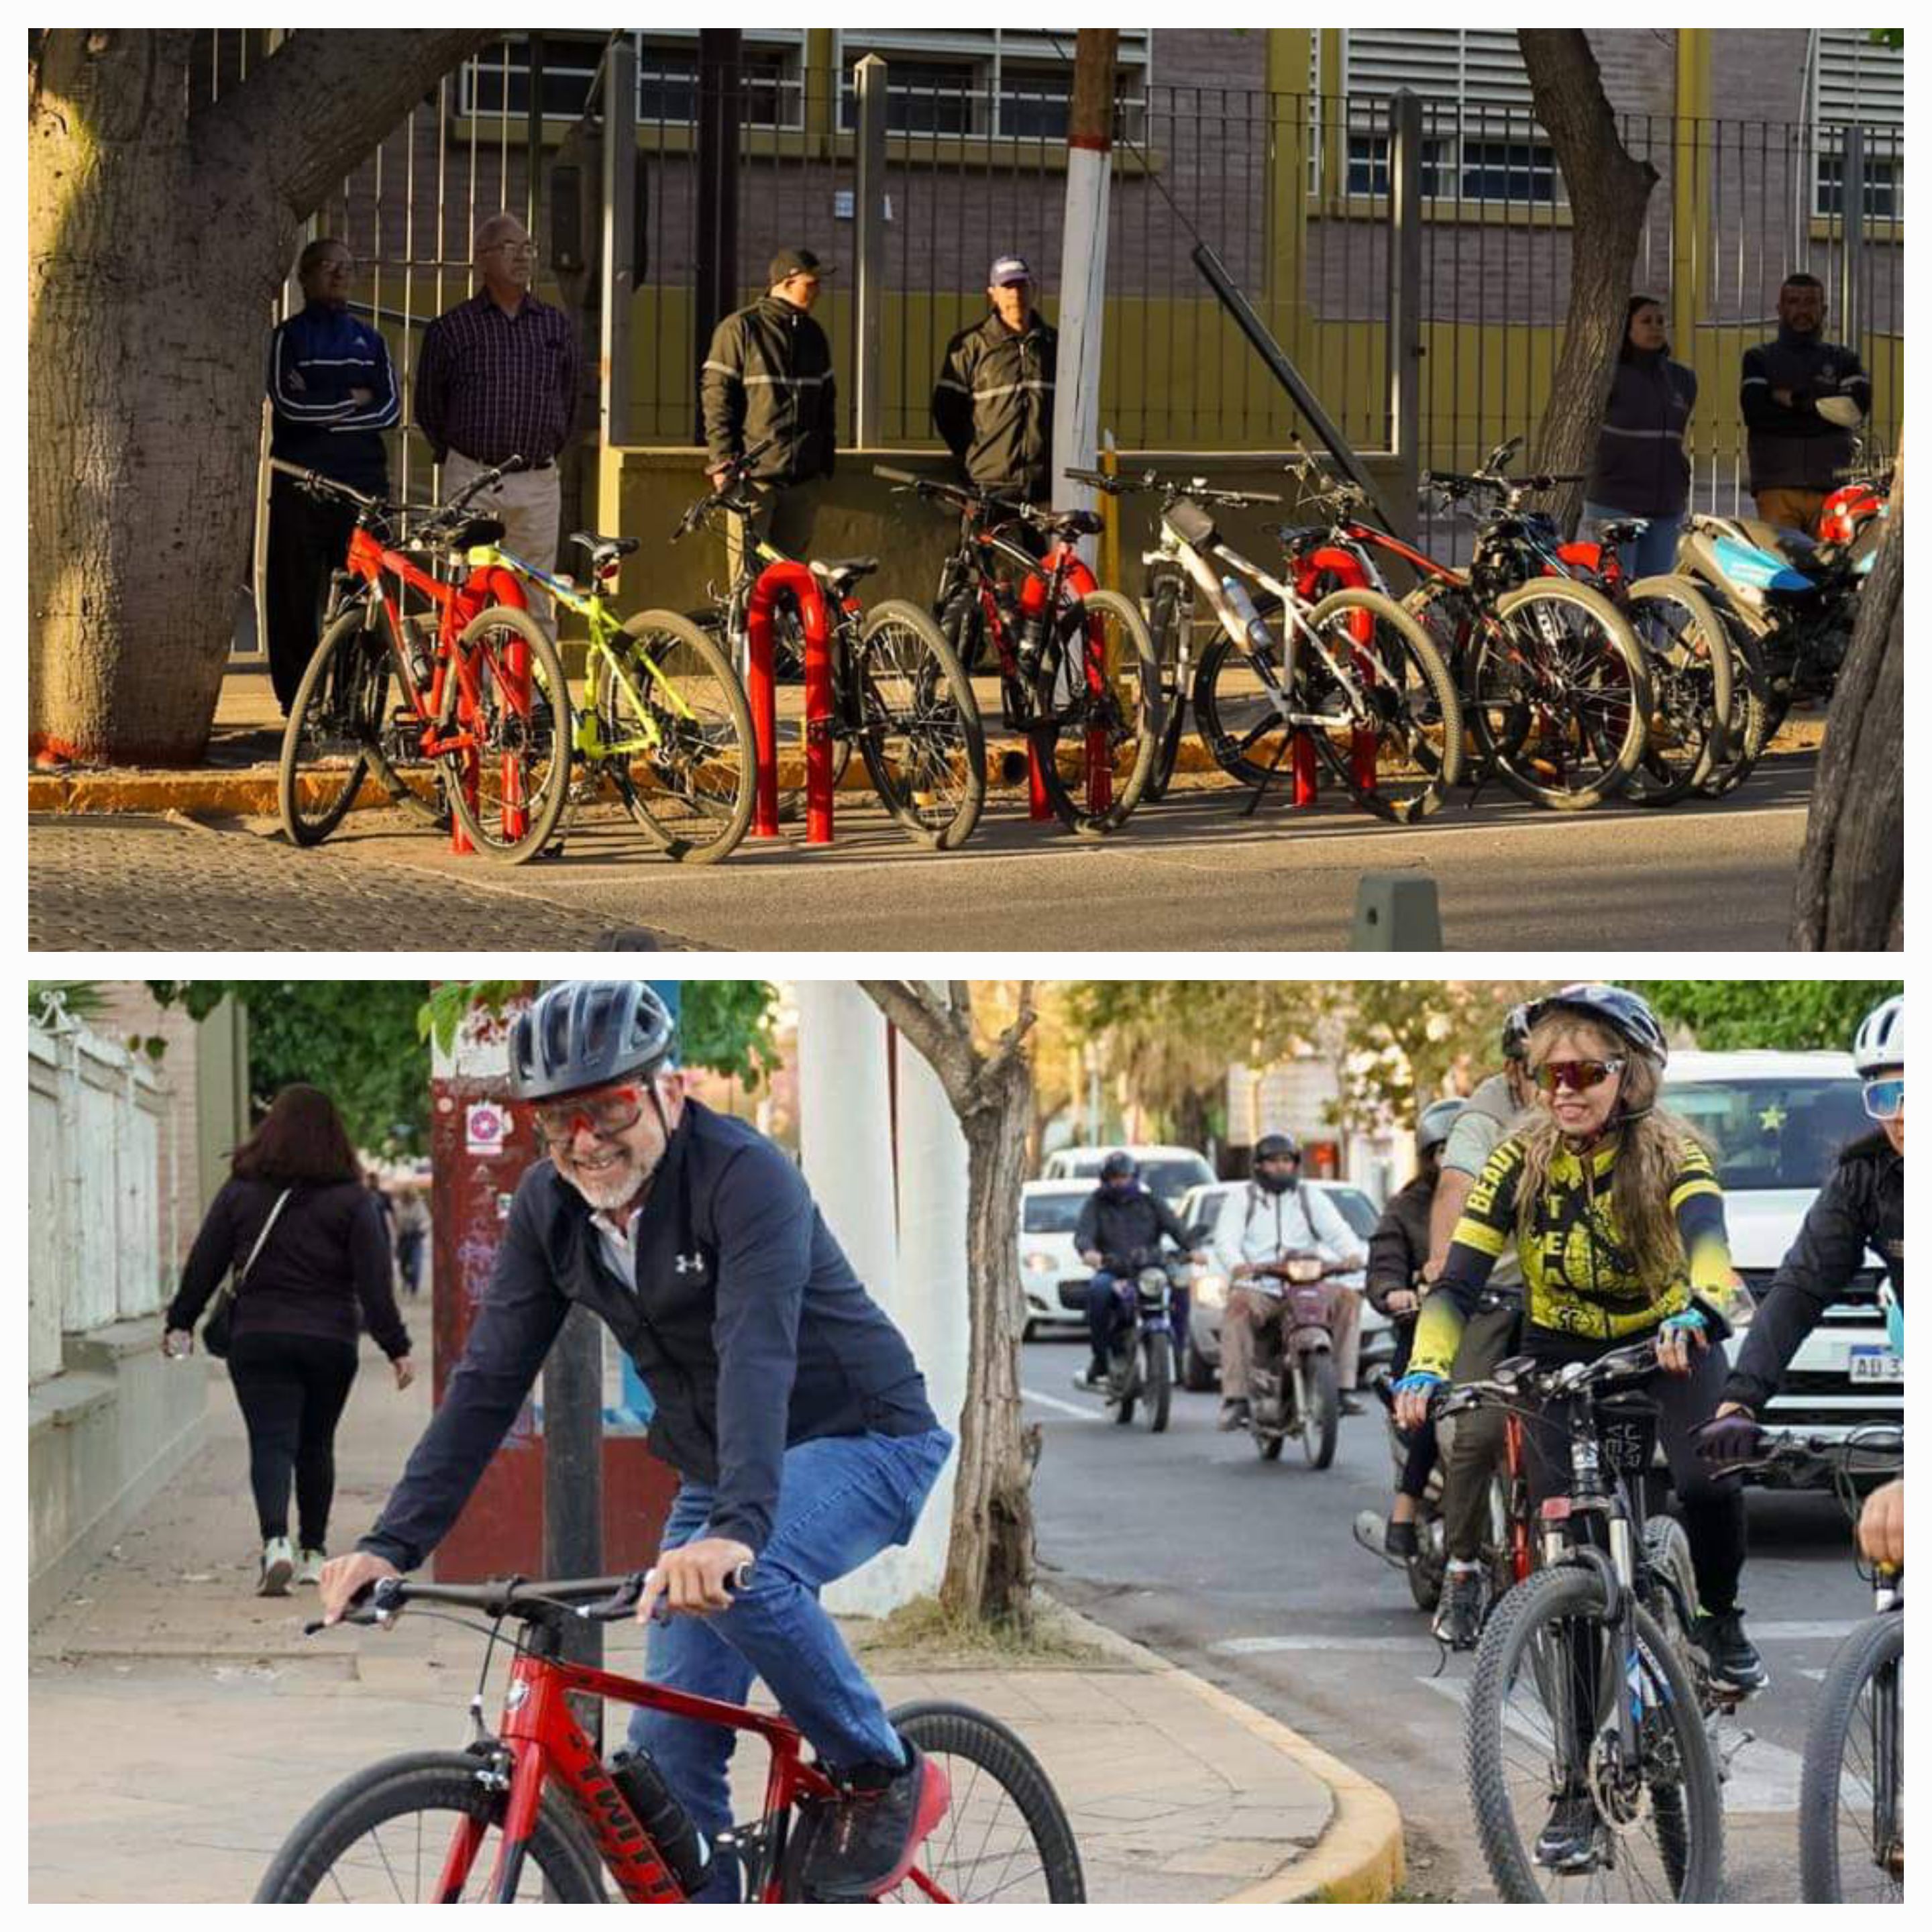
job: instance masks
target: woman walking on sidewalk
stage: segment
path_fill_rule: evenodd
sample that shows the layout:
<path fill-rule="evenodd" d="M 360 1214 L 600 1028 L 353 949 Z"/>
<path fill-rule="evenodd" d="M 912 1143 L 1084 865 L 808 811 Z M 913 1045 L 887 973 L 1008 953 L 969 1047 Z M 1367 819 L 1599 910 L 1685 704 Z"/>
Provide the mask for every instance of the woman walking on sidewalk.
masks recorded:
<path fill-rule="evenodd" d="M 231 1177 L 214 1197 L 187 1260 L 178 1291 L 166 1312 L 165 1352 L 178 1357 L 192 1350 L 194 1326 L 226 1276 L 236 1274 L 228 1367 L 250 1437 L 251 1480 L 262 1541 L 258 1594 L 286 1595 L 290 1581 L 315 1583 L 323 1562 L 334 1482 L 333 1438 L 357 1370 L 358 1313 L 392 1364 L 399 1390 L 414 1379 L 409 1336 L 395 1306 L 388 1234 L 339 1114 L 328 1094 L 310 1085 L 284 1088 L 254 1132 L 232 1154 Z M 289 1535 L 288 1512 L 292 1484 L 302 1532 L 299 1570 Z"/>

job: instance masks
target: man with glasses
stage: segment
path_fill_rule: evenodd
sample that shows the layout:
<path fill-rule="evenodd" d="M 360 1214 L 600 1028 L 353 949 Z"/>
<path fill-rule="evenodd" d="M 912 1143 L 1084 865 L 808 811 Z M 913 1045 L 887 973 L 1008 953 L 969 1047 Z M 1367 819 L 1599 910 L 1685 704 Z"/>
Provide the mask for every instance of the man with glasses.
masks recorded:
<path fill-rule="evenodd" d="M 322 1574 L 325 1618 L 334 1621 L 364 1585 L 421 1564 L 452 1526 L 530 1391 L 573 1303 L 590 1309 L 617 1335 L 653 1396 L 650 1447 L 682 1478 L 638 1615 L 649 1626 L 645 1672 L 658 1685 L 736 1703 L 760 1678 L 814 1747 L 840 1792 L 811 1817 L 801 1868 L 811 1897 L 860 1902 L 896 1885 L 949 1802 L 945 1774 L 899 1736 L 818 1599 L 822 1588 L 909 1535 L 951 1448 L 905 1340 L 857 1280 L 790 1160 L 752 1127 L 688 1099 L 672 1062 L 673 1023 L 651 989 L 634 981 L 554 985 L 518 1019 L 511 1039 L 512 1079 L 549 1150 L 519 1184 L 490 1286 L 440 1407 L 370 1535 Z M 732 1732 L 642 1709 L 632 1717 L 631 1744 L 652 1757 L 712 1846 L 732 1822 L 728 1776 Z M 735 1901 L 740 1872 L 721 1852 L 703 1898 Z"/>
<path fill-rule="evenodd" d="M 479 291 L 432 322 L 425 331 L 413 382 L 415 419 L 442 468 L 444 494 L 454 494 L 483 471 L 520 455 L 526 465 L 472 500 L 478 512 L 502 521 L 505 548 L 544 571 L 555 570 L 561 513 L 557 459 L 568 440 L 578 401 L 582 362 L 575 322 L 561 309 L 540 302 L 532 292 L 538 245 L 514 215 L 500 212 L 477 229 L 473 250 Z M 532 616 L 554 632 L 550 599 L 533 586 L 527 590 Z"/>

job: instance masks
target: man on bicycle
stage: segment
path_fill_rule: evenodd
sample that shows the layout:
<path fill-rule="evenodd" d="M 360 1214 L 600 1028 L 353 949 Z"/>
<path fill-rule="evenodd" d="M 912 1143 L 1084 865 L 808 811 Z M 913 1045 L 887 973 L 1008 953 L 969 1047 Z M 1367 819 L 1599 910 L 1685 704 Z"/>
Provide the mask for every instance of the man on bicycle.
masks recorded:
<path fill-rule="evenodd" d="M 899 1736 L 818 1599 L 820 1589 L 892 1544 L 905 1543 L 951 1448 L 905 1341 L 857 1280 L 790 1159 L 754 1129 L 686 1098 L 673 1064 L 673 1022 L 655 993 L 637 982 L 577 982 L 552 986 L 516 1021 L 511 1074 L 550 1152 L 522 1178 L 488 1292 L 442 1404 L 370 1534 L 322 1575 L 326 1618 L 333 1622 L 366 1584 L 420 1564 L 450 1528 L 526 1396 L 573 1303 L 588 1307 L 616 1333 L 653 1396 L 650 1444 L 682 1478 L 639 1613 L 670 1612 L 649 1628 L 646 1672 L 658 1684 L 736 1703 L 762 1678 L 840 1786 L 840 1798 L 814 1821 L 804 1879 L 813 1897 L 864 1901 L 896 1884 L 948 1802 L 945 1774 Z M 632 1718 L 631 1744 L 653 1757 L 701 1832 L 714 1844 L 732 1822 L 727 1773 L 734 1733 L 642 1709 Z M 706 1899 L 736 1898 L 736 1863 L 720 1858 Z"/>
<path fill-rule="evenodd" d="M 931 405 L 934 424 L 972 484 L 1042 505 L 1052 502 L 1052 441 L 1058 332 L 1033 308 L 1034 286 L 1028 265 L 1017 255 L 1005 255 L 992 263 L 987 292 L 991 311 L 981 322 L 954 335 L 948 345 Z"/>
<path fill-rule="evenodd" d="M 1113 1336 L 1125 1318 L 1124 1298 L 1133 1293 L 1132 1269 L 1141 1259 L 1156 1255 L 1164 1234 L 1184 1253 L 1192 1251 L 1188 1232 L 1164 1201 L 1142 1185 L 1134 1158 L 1121 1150 L 1108 1154 L 1101 1168 L 1100 1184 L 1083 1205 L 1075 1232 L 1075 1247 L 1091 1270 L 1085 1297 L 1092 1358 L 1085 1373 L 1074 1378 L 1076 1388 L 1091 1391 L 1106 1387 Z M 1186 1333 L 1186 1310 L 1180 1304 L 1174 1315 L 1176 1333 Z"/>
<path fill-rule="evenodd" d="M 1848 1145 L 1807 1214 L 1799 1233 L 1754 1317 L 1714 1420 L 1702 1433 L 1702 1446 L 1708 1458 L 1721 1464 L 1749 1456 L 1758 1431 L 1758 1416 L 1778 1389 L 1795 1353 L 1872 1253 L 1880 1259 L 1886 1278 L 1880 1290 L 1892 1351 L 1902 1364 L 1904 1354 L 1904 1173 L 1905 1031 L 1904 996 L 1886 999 L 1866 1016 L 1856 1031 L 1852 1051 L 1867 1114 L 1877 1124 L 1872 1132 Z M 1899 1478 L 1868 1498 L 1859 1522 L 1860 1543 L 1872 1560 L 1903 1562 L 1903 1480 Z"/>
<path fill-rule="evenodd" d="M 1245 1286 L 1271 1264 L 1294 1252 L 1319 1252 L 1337 1271 L 1365 1267 L 1367 1250 L 1327 1195 L 1300 1184 L 1300 1154 L 1298 1142 L 1287 1132 L 1262 1136 L 1252 1150 L 1250 1184 L 1223 1198 L 1212 1244 L 1229 1286 L 1221 1330 L 1222 1430 L 1245 1427 L 1250 1416 L 1249 1390 L 1255 1332 L 1268 1323 L 1280 1322 L 1286 1313 L 1282 1300 Z M 1328 1306 L 1339 1388 L 1346 1392 L 1354 1388 L 1359 1357 L 1360 1298 L 1353 1288 L 1330 1282 Z M 1359 1413 L 1359 1402 L 1344 1392 L 1340 1405 L 1343 1413 Z"/>

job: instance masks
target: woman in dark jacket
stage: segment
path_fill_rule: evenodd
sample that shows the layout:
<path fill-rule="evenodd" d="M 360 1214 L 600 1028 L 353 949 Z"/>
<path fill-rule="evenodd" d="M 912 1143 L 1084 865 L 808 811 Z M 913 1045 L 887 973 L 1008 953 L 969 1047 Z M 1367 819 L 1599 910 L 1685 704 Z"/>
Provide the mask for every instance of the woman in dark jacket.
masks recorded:
<path fill-rule="evenodd" d="M 1586 494 L 1583 515 L 1596 526 L 1616 519 L 1645 518 L 1648 526 L 1636 542 L 1622 548 L 1622 560 L 1627 576 L 1634 578 L 1670 573 L 1675 569 L 1678 531 L 1687 510 L 1691 470 L 1684 442 L 1698 390 L 1695 374 L 1670 357 L 1664 308 L 1653 296 L 1635 296 L 1629 299 L 1625 329 Z"/>
<path fill-rule="evenodd" d="M 179 1290 L 165 1313 L 164 1351 L 172 1357 L 190 1352 L 195 1323 L 230 1270 L 246 1272 L 234 1299 L 228 1366 L 250 1436 L 251 1480 L 263 1544 L 257 1593 L 286 1595 L 290 1582 L 319 1580 L 334 1485 L 333 1438 L 358 1367 L 358 1314 L 392 1364 L 399 1390 L 414 1379 L 410 1339 L 394 1304 L 388 1236 L 339 1114 L 328 1095 L 310 1085 L 288 1086 L 232 1157 L 231 1175 L 213 1200 L 186 1262 Z M 287 1532 L 292 1480 L 300 1518 L 300 1570 Z"/>

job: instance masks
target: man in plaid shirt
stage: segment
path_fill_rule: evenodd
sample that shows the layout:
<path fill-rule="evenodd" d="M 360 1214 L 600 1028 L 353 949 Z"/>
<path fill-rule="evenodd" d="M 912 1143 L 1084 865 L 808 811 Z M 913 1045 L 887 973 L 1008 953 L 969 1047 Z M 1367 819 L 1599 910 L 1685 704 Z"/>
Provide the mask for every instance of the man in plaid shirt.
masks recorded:
<path fill-rule="evenodd" d="M 575 324 L 562 310 L 542 302 L 531 292 L 536 244 L 516 218 L 503 212 L 484 220 L 476 233 L 474 261 L 483 287 L 431 323 L 425 332 L 414 382 L 415 418 L 442 466 L 445 493 L 454 494 L 483 470 L 520 455 L 526 468 L 502 478 L 473 500 L 478 511 L 502 520 L 506 550 L 546 571 L 555 569 L 561 508 L 556 459 L 570 435 L 580 379 L 580 355 Z M 532 616 L 553 631 L 550 598 L 535 589 L 529 592 Z"/>

